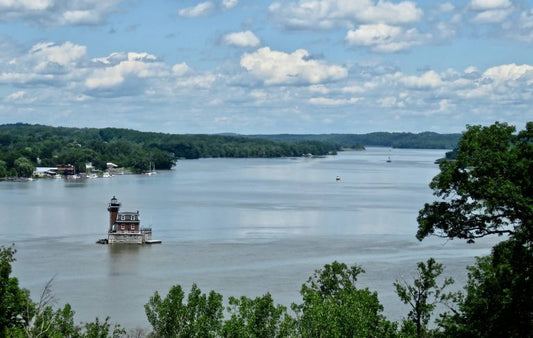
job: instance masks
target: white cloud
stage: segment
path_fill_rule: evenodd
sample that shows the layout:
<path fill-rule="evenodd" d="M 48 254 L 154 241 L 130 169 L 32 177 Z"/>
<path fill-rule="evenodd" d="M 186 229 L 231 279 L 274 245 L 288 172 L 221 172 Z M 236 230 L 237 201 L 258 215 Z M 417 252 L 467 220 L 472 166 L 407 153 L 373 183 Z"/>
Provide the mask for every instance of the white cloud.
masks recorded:
<path fill-rule="evenodd" d="M 458 96 L 469 99 L 480 99 L 491 100 L 497 102 L 505 102 L 505 100 L 520 100 L 524 102 L 528 102 L 533 101 L 533 93 L 530 88 L 533 86 L 533 65 L 528 65 L 507 64 L 489 68 L 481 75 L 479 79 L 471 82 L 471 85 L 466 88 L 461 88 L 457 93 Z"/>
<path fill-rule="evenodd" d="M 285 28 L 306 29 L 330 29 L 336 27 L 349 27 L 355 24 L 365 23 L 372 24 L 382 23 L 389 24 L 404 24 L 416 22 L 421 19 L 423 13 L 421 9 L 417 8 L 416 4 L 410 1 L 404 1 L 397 3 L 393 3 L 389 1 L 379 1 L 376 3 L 371 0 L 300 0 L 289 2 L 274 2 L 269 7 L 269 11 L 274 19 L 281 23 Z"/>
<path fill-rule="evenodd" d="M 439 4 L 437 8 L 438 8 L 439 12 L 445 13 L 453 11 L 455 8 L 454 4 L 450 3 L 451 2 L 447 2 L 445 3 Z"/>
<path fill-rule="evenodd" d="M 184 88 L 192 88 L 207 89 L 211 88 L 217 79 L 216 75 L 209 73 L 199 74 L 191 76 L 186 78 L 182 78 L 178 79 L 177 86 Z"/>
<path fill-rule="evenodd" d="M 443 99 L 439 101 L 439 105 L 438 112 L 447 112 L 455 108 L 455 106 L 450 100 L 446 99 Z"/>
<path fill-rule="evenodd" d="M 470 7 L 472 10 L 479 11 L 493 10 L 497 9 L 508 8 L 512 6 L 512 4 L 510 0 L 472 0 L 470 3 Z"/>
<path fill-rule="evenodd" d="M 182 9 L 178 12 L 180 16 L 185 17 L 197 17 L 206 16 L 210 14 L 214 10 L 215 6 L 211 1 L 206 1 L 208 2 L 202 2 L 195 6 Z"/>
<path fill-rule="evenodd" d="M 513 10 L 513 6 L 510 0 L 472 0 L 469 5 L 469 8 L 477 13 L 472 20 L 472 22 L 480 24 L 486 24 L 497 23 L 501 22 L 507 18 L 511 14 Z"/>
<path fill-rule="evenodd" d="M 11 94 L 6 98 L 9 100 L 18 100 L 22 98 L 26 95 L 26 92 L 24 91 L 18 91 L 16 92 Z"/>
<path fill-rule="evenodd" d="M 106 64 L 106 66 L 93 69 L 85 79 L 84 84 L 87 90 L 87 94 L 95 96 L 125 96 L 134 95 L 143 91 L 149 79 L 154 78 L 161 78 L 169 75 L 168 67 L 162 63 L 157 61 L 156 56 L 146 53 L 137 53 L 132 52 L 128 53 L 121 53 L 121 61 Z M 119 59 L 117 53 L 113 53 L 110 57 L 115 60 Z"/>
<path fill-rule="evenodd" d="M 318 97 L 316 98 L 311 98 L 309 99 L 309 103 L 314 105 L 329 106 L 338 106 L 351 105 L 356 103 L 360 101 L 362 99 L 358 98 L 340 99 L 336 99 L 325 97 Z"/>
<path fill-rule="evenodd" d="M 157 57 L 155 55 L 149 54 L 145 52 L 141 53 L 134 52 L 131 52 L 127 53 L 127 59 L 131 61 L 136 61 L 149 62 L 156 61 L 157 59 Z"/>
<path fill-rule="evenodd" d="M 67 42 L 61 44 L 57 44 L 50 42 L 41 42 L 31 47 L 25 54 L 19 55 L 11 59 L 5 64 L 0 64 L 0 83 L 11 84 L 35 84 L 44 83 L 55 86 L 63 86 L 67 81 L 74 80 L 82 71 L 80 65 L 87 60 L 86 47 Z"/>
<path fill-rule="evenodd" d="M 524 65 L 509 64 L 493 67 L 488 69 L 483 73 L 483 77 L 499 82 L 508 81 L 515 81 L 524 78 L 533 79 L 533 66 L 529 65 Z"/>
<path fill-rule="evenodd" d="M 430 70 L 421 76 L 407 76 L 400 79 L 400 82 L 409 88 L 418 89 L 429 89 L 438 87 L 442 85 L 443 83 L 441 76 L 434 71 Z"/>
<path fill-rule="evenodd" d="M 530 32 L 533 32 L 533 9 L 531 10 L 522 12 L 520 15 L 520 24 L 521 28 L 530 30 Z"/>
<path fill-rule="evenodd" d="M 223 9 L 229 9 L 233 8 L 238 5 L 239 1 L 237 0 L 222 0 L 222 5 Z"/>
<path fill-rule="evenodd" d="M 309 91 L 313 93 L 319 93 L 324 95 L 330 93 L 330 88 L 329 90 L 326 86 L 319 84 L 317 85 L 313 85 L 309 86 Z"/>
<path fill-rule="evenodd" d="M 186 74 L 191 72 L 191 68 L 184 62 L 182 63 L 176 64 L 172 67 L 172 71 L 174 74 L 175 75 L 179 77 L 186 75 Z"/>
<path fill-rule="evenodd" d="M 348 86 L 343 88 L 340 90 L 344 93 L 361 93 L 365 92 L 365 88 L 364 88 L 360 86 Z"/>
<path fill-rule="evenodd" d="M 394 26 L 383 24 L 377 24 L 373 25 L 361 25 L 355 30 L 349 30 L 345 39 L 348 44 L 352 46 L 363 46 L 368 47 L 377 52 L 383 52 L 388 53 L 401 51 L 422 43 L 422 42 L 428 38 L 423 36 L 414 28 L 410 29 L 405 29 L 399 26 Z"/>
<path fill-rule="evenodd" d="M 478 13 L 472 20 L 474 23 L 483 24 L 498 23 L 503 21 L 512 13 L 512 9 L 500 9 L 496 10 L 489 10 Z"/>
<path fill-rule="evenodd" d="M 86 58 L 87 51 L 85 46 L 77 45 L 70 42 L 66 42 L 60 45 L 50 42 L 43 42 L 35 45 L 30 49 L 29 54 L 33 60 L 39 60 L 39 65 L 47 63 L 54 63 L 63 66 L 65 66 Z"/>
<path fill-rule="evenodd" d="M 253 90 L 250 92 L 250 96 L 259 101 L 263 101 L 267 98 L 267 94 L 265 91 L 261 90 Z"/>
<path fill-rule="evenodd" d="M 25 20 L 45 26 L 82 25 L 92 25 L 99 24 L 105 21 L 109 15 L 117 10 L 122 0 L 85 0 L 71 1 L 49 0 L 4 0 L 0 2 L 0 21 L 8 21 Z"/>
<path fill-rule="evenodd" d="M 464 73 L 469 75 L 470 74 L 478 73 L 480 71 L 476 68 L 478 67 L 470 66 L 468 67 L 464 70 Z"/>
<path fill-rule="evenodd" d="M 196 73 L 184 62 L 171 65 L 159 60 L 155 55 L 144 52 L 115 52 L 105 57 L 87 58 L 87 47 L 67 42 L 60 44 L 51 42 L 41 42 L 34 45 L 23 54 L 4 60 L 0 60 L 0 81 L 1 85 L 31 87 L 39 89 L 46 88 L 61 87 L 64 93 L 71 92 L 72 101 L 76 101 L 78 97 L 100 97 L 98 98 L 129 96 L 174 96 L 174 89 L 182 93 L 190 88 L 210 88 L 217 79 L 217 75 L 207 72 L 200 74 Z M 26 94 L 20 91 L 5 99 L 13 102 Z M 59 94 L 58 102 L 67 96 Z"/>
<path fill-rule="evenodd" d="M 405 104 L 401 99 L 393 96 L 390 96 L 379 99 L 378 102 L 382 107 L 393 108 L 402 108 L 406 105 Z"/>
<path fill-rule="evenodd" d="M 75 10 L 73 11 L 67 11 L 63 13 L 61 23 L 63 25 L 91 24 L 96 24 L 100 22 L 100 17 L 94 12 L 87 10 Z"/>
<path fill-rule="evenodd" d="M 277 84 L 293 84 L 302 83 L 317 84 L 322 82 L 344 78 L 348 75 L 347 69 L 343 67 L 335 65 L 329 65 L 324 62 L 314 60 L 309 58 L 309 54 L 306 50 L 300 49 L 290 54 L 282 52 L 270 50 L 267 46 L 252 53 L 245 53 L 241 58 L 240 63 L 249 73 L 262 80 L 268 85 Z"/>
<path fill-rule="evenodd" d="M 228 34 L 223 37 L 223 42 L 228 45 L 238 47 L 256 47 L 260 44 L 260 40 L 252 31 L 248 30 L 247 31 L 237 32 Z"/>
<path fill-rule="evenodd" d="M 341 89 L 341 92 L 346 93 L 353 93 L 351 94 L 359 93 L 363 93 L 376 88 L 378 87 L 378 84 L 374 82 L 365 82 L 362 86 L 360 85 L 356 85 L 346 86 Z"/>
<path fill-rule="evenodd" d="M 219 117 L 215 117 L 214 120 L 215 123 L 224 123 L 229 121 L 230 119 L 226 116 L 223 116 Z"/>
<path fill-rule="evenodd" d="M 516 26 L 511 28 L 508 32 L 507 37 L 517 40 L 524 41 L 529 43 L 533 42 L 533 9 L 528 11 L 523 11 L 520 15 L 519 19 L 515 22 Z"/>
<path fill-rule="evenodd" d="M 5 0 L 0 2 L 0 6 L 5 10 L 14 9 L 22 9 L 35 11 L 44 10 L 52 6 L 53 5 L 52 1 L 46 0 L 21 0 L 15 1 Z"/>

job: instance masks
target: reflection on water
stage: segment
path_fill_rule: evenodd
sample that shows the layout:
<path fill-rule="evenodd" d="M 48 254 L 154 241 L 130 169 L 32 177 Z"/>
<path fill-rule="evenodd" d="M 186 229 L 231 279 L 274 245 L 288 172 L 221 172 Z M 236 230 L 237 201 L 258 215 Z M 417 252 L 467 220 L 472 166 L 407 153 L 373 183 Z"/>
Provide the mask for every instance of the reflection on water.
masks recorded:
<path fill-rule="evenodd" d="M 136 271 L 141 268 L 139 265 L 139 256 L 143 248 L 142 245 L 132 244 L 130 245 L 105 245 L 108 249 L 109 255 L 109 259 L 107 260 L 107 264 L 109 268 L 109 276 L 115 276 L 131 274 L 134 271 Z"/>
<path fill-rule="evenodd" d="M 361 284 L 377 291 L 390 319 L 398 320 L 405 315 L 405 308 L 393 293 L 392 281 L 412 274 L 418 261 L 433 257 L 446 265 L 446 271 L 461 284 L 466 278 L 464 267 L 473 262 L 474 256 L 487 254 L 495 240 L 485 240 L 471 246 L 459 241 L 426 240 L 419 242 L 414 238 L 418 210 L 434 197 L 427 185 L 439 169 L 433 162 L 446 151 L 424 150 L 393 150 L 376 148 L 361 152 L 348 152 L 320 159 L 209 159 L 179 162 L 174 170 L 151 176 L 124 175 L 106 179 L 72 181 L 58 180 L 42 180 L 22 183 L 0 182 L 0 246 L 16 242 L 17 252 L 14 274 L 36 297 L 46 282 L 54 276 L 54 292 L 60 303 L 71 302 L 79 321 L 90 321 L 110 315 L 112 319 L 127 327 L 147 326 L 143 306 L 156 290 L 164 295 L 172 285 L 179 284 L 187 291 L 194 282 L 204 291 L 215 290 L 226 296 L 258 296 L 270 291 L 276 301 L 286 305 L 299 300 L 300 285 L 318 268 L 335 260 L 362 265 L 367 272 L 360 279 Z M 163 240 L 163 244 L 151 246 L 129 245 L 96 245 L 95 240 L 105 237 L 108 225 L 107 203 L 114 194 L 121 201 L 123 211 L 139 210 L 142 226 L 152 225 L 154 238 Z M 385 163 L 389 155 L 393 162 Z"/>

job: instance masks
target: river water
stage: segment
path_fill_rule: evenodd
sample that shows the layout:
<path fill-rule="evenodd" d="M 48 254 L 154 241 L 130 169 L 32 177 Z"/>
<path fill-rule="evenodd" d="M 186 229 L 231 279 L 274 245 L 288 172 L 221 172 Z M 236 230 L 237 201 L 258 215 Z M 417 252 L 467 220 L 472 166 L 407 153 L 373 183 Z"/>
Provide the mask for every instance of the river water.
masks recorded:
<path fill-rule="evenodd" d="M 299 288 L 315 270 L 335 260 L 362 266 L 367 272 L 360 277 L 360 286 L 377 291 L 389 319 L 400 320 L 408 311 L 394 293 L 393 282 L 398 279 L 412 280 L 417 262 L 433 257 L 446 265 L 444 275 L 454 277 L 458 289 L 466 280 L 466 266 L 474 263 L 474 257 L 488 254 L 497 239 L 488 239 L 475 244 L 432 238 L 420 242 L 415 239 L 417 211 L 434 198 L 428 184 L 439 168 L 433 162 L 444 155 L 444 150 L 422 150 L 371 148 L 361 152 L 344 152 L 323 158 L 241 159 L 208 159 L 179 161 L 173 170 L 151 175 L 125 175 L 108 178 L 80 180 L 46 179 L 29 182 L 0 182 L 0 246 L 15 243 L 17 251 L 13 272 L 22 286 L 30 290 L 33 298 L 37 299 L 47 281 L 53 278 L 53 291 L 59 307 L 68 301 L 76 312 L 76 322 L 89 321 L 109 315 L 111 320 L 127 328 L 149 327 L 143 307 L 156 290 L 164 295 L 172 285 L 180 284 L 187 292 L 194 282 L 205 292 L 214 290 L 224 295 L 256 297 L 269 291 L 277 303 L 288 305 L 292 302 L 300 302 Z M 107 205 L 113 195 L 122 203 L 122 211 L 140 211 L 142 226 L 152 226 L 154 239 L 161 239 L 163 244 L 148 246 L 112 246 L 94 244 L 96 240 L 105 237 L 109 220 Z M 385 163 L 389 155 L 393 162 Z"/>

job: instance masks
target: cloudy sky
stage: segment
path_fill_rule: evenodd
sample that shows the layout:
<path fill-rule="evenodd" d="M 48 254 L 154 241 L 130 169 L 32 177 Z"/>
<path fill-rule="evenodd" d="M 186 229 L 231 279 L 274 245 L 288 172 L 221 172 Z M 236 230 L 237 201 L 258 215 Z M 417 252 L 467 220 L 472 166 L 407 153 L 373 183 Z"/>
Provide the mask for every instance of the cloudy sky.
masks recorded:
<path fill-rule="evenodd" d="M 504 121 L 523 129 L 525 122 L 533 119 L 533 0 L 400 1 L 377 0 L 223 0 L 201 1 L 177 0 L 0 0 L 0 123 L 22 122 L 75 127 L 118 127 L 174 133 L 363 133 L 377 131 L 412 131 L 460 132 L 469 124 L 490 124 L 496 121 Z"/>

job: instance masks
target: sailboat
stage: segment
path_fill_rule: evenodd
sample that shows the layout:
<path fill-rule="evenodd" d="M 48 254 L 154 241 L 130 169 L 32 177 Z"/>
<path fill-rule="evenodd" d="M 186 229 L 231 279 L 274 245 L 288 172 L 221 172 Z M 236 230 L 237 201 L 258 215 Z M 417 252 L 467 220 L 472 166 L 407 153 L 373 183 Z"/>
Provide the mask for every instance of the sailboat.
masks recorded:
<path fill-rule="evenodd" d="M 152 162 L 150 160 L 149 171 L 144 173 L 146 174 L 144 175 L 154 175 L 158 173 L 155 170 L 155 166 L 156 165 L 152 166 Z"/>

